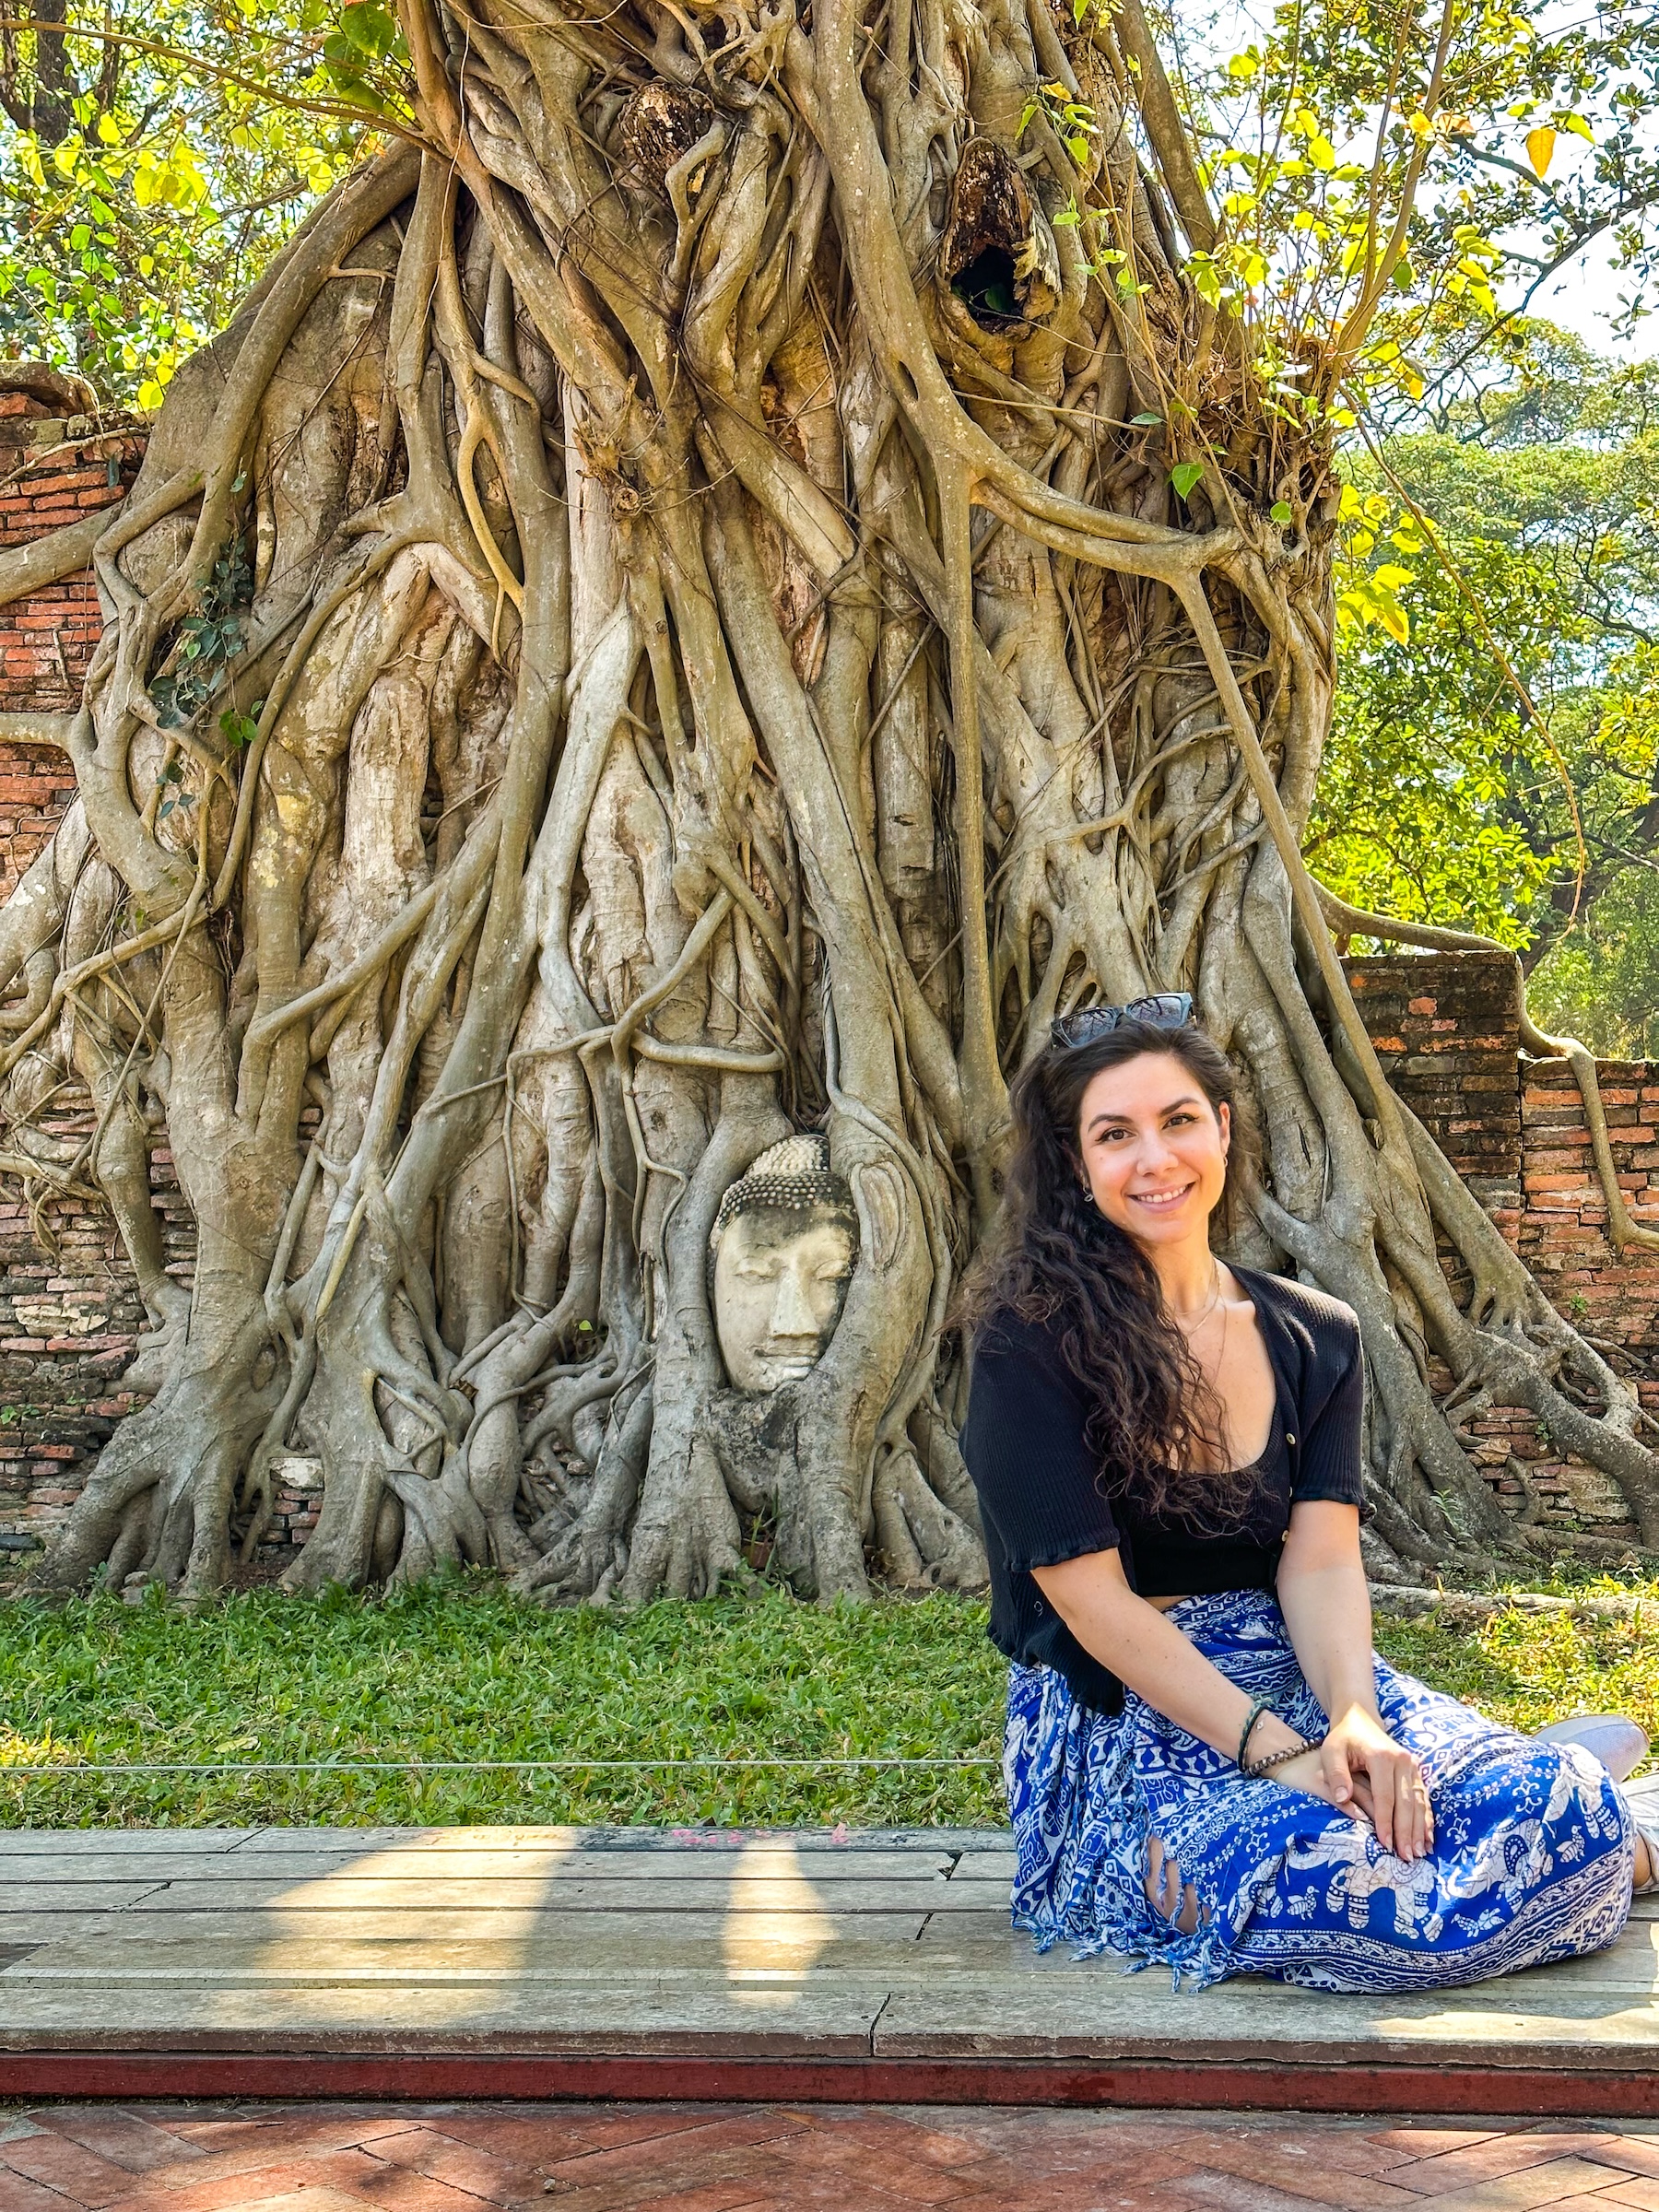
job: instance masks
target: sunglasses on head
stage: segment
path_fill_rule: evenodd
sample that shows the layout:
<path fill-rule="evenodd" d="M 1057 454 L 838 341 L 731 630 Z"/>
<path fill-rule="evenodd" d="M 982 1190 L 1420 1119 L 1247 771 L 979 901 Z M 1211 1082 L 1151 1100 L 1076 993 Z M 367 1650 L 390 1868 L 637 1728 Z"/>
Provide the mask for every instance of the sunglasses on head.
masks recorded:
<path fill-rule="evenodd" d="M 1123 1004 L 1088 1006 L 1054 1020 L 1051 1028 L 1051 1041 L 1059 1048 L 1075 1048 L 1092 1043 L 1128 1021 L 1171 1030 L 1185 1028 L 1194 1018 L 1194 999 L 1189 992 L 1153 994 Z"/>

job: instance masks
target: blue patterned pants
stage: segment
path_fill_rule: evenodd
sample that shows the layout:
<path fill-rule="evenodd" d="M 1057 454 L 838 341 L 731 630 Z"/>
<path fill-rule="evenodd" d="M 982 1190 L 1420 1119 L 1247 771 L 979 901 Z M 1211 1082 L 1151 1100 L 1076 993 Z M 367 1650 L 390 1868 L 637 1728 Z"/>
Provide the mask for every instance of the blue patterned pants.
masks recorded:
<path fill-rule="evenodd" d="M 1369 1825 L 1267 1777 L 1254 1781 L 1130 1692 L 1119 1716 L 1081 1708 L 1057 1672 L 1016 1665 L 1011 1668 L 1004 1769 L 1018 1856 L 1012 1918 L 1045 1949 L 1063 1940 L 1083 1956 L 1114 1950 L 1137 1966 L 1159 1960 L 1194 1988 L 1247 1971 L 1331 1992 L 1392 1992 L 1453 1986 L 1608 1947 L 1621 1934 L 1630 1908 L 1634 1829 L 1618 1786 L 1587 1752 L 1525 1739 L 1376 1659 L 1376 1688 L 1383 1725 L 1421 1760 L 1434 1811 L 1435 1845 L 1413 1864 L 1382 1849 Z M 1316 1741 L 1326 1720 L 1301 1674 L 1276 1599 L 1259 1591 L 1184 1599 L 1169 1617 L 1223 1674 Z M 1148 1840 L 1156 1835 L 1198 1894 L 1202 1918 L 1191 1935 L 1181 1934 L 1146 1897 Z"/>

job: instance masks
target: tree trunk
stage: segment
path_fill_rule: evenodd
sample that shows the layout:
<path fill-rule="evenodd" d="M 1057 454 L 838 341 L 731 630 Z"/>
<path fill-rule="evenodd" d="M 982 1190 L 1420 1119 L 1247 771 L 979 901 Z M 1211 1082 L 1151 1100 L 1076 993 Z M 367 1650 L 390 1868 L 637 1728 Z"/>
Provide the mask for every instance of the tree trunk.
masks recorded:
<path fill-rule="evenodd" d="M 1193 293 L 1181 264 L 1210 219 L 1149 49 L 1127 66 L 1115 21 L 1030 1 L 794 8 L 481 0 L 477 9 L 404 8 L 427 147 L 386 153 L 324 201 L 230 330 L 175 379 L 138 484 L 96 548 L 107 627 L 69 744 L 79 801 L 0 919 L 5 1148 L 58 1186 L 97 1176 L 152 1310 L 140 1370 L 158 1394 L 109 1446 L 38 1580 L 157 1579 L 204 1593 L 268 1526 L 274 1463 L 296 1447 L 323 1461 L 323 1512 L 288 1578 L 298 1587 L 419 1575 L 447 1559 L 496 1563 L 549 1599 L 711 1591 L 759 1525 L 797 1588 L 821 1595 L 983 1580 L 973 1502 L 955 1444 L 965 1376 L 944 1319 L 952 1285 L 994 1214 L 1008 1074 L 1076 1003 L 1188 985 L 1253 1091 L 1269 1138 L 1271 1188 L 1241 1256 L 1290 1268 L 1357 1306 L 1371 1361 L 1371 1567 L 1398 1580 L 1518 1546 L 1453 1425 L 1490 1401 L 1518 1404 L 1621 1484 L 1648 1543 L 1659 1543 L 1659 1487 L 1629 1387 L 1559 1319 L 1380 1075 L 1299 854 L 1332 697 L 1335 487 L 1326 443 L 1273 409 L 1243 332 Z M 721 1196 L 766 1147 L 820 1126 L 858 1209 L 858 1260 L 830 1348 L 806 1379 L 754 1398 L 726 1385 L 706 1265 Z M 189 1302 L 164 1276 L 147 1194 L 147 1147 L 164 1128 L 200 1232 Z M 71 1067 L 91 1086 L 101 1130 L 86 1160 L 50 1159 L 33 1117 Z M 1036 88 L 1059 83 L 1093 110 L 1097 132 L 1063 144 Z M 1447 1288 L 1437 1230 L 1474 1276 L 1466 1311 Z M 1137 160 L 1123 102 L 1135 92 L 1159 157 Z M 1430 1355 L 1455 1378 L 1451 1414 L 1430 1392 Z"/>

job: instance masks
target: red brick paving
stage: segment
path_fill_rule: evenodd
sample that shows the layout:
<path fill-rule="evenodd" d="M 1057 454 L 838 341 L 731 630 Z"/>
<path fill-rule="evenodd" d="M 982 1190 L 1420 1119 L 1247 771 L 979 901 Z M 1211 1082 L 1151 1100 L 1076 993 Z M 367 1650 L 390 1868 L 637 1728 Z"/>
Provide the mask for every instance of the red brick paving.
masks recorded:
<path fill-rule="evenodd" d="M 1542 2212 L 1570 2203 L 1583 2212 L 1659 2212 L 1659 2126 L 1488 2122 L 1463 2127 L 1368 2119 L 972 2108 L 508 2105 L 152 2105 L 60 2106 L 0 2114 L 0 2212 L 1311 2212 L 1322 2206 L 1346 2212 Z"/>

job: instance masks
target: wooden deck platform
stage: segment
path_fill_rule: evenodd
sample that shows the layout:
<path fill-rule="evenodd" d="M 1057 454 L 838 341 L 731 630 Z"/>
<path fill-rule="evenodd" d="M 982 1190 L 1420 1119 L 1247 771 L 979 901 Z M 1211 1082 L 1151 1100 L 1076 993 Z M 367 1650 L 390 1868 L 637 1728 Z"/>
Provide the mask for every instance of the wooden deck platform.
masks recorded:
<path fill-rule="evenodd" d="M 1251 1979 L 1178 1996 L 1159 1970 L 1126 1978 L 1112 1960 L 1040 1957 L 1006 1924 L 1011 1852 L 997 1831 L 736 1834 L 524 1828 L 521 1830 L 24 1831 L 0 1833 L 0 2096 L 647 2097 L 1284 2107 L 1333 2111 L 1659 2116 L 1659 1900 L 1641 1899 L 1622 1944 L 1603 1955 L 1435 1996 L 1362 1999 L 1312 1994 Z"/>

